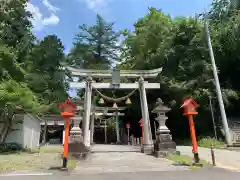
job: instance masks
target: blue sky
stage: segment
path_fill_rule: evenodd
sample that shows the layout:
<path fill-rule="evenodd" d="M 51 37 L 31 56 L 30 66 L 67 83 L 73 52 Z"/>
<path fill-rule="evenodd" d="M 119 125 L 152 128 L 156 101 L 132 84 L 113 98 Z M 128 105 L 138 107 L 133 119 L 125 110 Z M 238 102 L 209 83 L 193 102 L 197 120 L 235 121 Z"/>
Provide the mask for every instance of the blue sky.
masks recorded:
<path fill-rule="evenodd" d="M 71 49 L 74 36 L 78 31 L 79 25 L 84 24 L 88 24 L 90 25 L 95 23 L 96 13 L 100 14 L 108 21 L 115 22 L 115 28 L 119 30 L 127 28 L 129 29 L 133 29 L 132 25 L 141 17 L 148 13 L 148 7 L 153 7 L 161 9 L 166 13 L 169 13 L 172 17 L 179 16 L 193 16 L 197 13 L 204 11 L 204 8 L 208 8 L 212 0 L 30 0 L 27 7 L 33 14 L 34 19 L 32 20 L 34 27 L 34 32 L 37 36 L 40 39 L 49 34 L 56 34 L 62 41 L 65 47 L 65 51 L 67 52 Z"/>

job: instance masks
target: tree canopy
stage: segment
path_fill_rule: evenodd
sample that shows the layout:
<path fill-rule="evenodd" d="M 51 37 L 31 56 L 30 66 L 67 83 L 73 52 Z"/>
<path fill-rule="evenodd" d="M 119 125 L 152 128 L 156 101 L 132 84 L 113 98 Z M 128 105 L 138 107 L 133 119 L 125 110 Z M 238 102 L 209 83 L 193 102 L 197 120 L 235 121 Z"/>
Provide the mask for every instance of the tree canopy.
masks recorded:
<path fill-rule="evenodd" d="M 1 116 L 0 123 L 0 143 L 4 142 L 7 136 L 13 129 L 11 128 L 12 118 L 16 113 L 26 112 L 38 115 L 49 113 L 54 113 L 58 112 L 57 108 L 57 104 L 63 101 L 67 96 L 67 85 L 65 79 L 65 73 L 61 69 L 61 63 L 65 61 L 64 47 L 60 39 L 54 35 L 47 35 L 42 41 L 36 41 L 36 38 L 32 32 L 31 15 L 26 9 L 27 0 L 18 0 L 14 1 L 2 0 L 0 7 L 0 71 L 0 112 Z"/>

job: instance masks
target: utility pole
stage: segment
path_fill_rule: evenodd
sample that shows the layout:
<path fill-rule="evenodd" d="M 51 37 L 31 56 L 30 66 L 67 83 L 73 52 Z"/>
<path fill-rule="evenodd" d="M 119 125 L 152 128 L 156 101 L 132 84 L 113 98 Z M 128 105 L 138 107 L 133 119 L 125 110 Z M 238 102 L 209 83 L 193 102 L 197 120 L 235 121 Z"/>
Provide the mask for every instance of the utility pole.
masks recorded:
<path fill-rule="evenodd" d="M 217 67 L 216 67 L 214 55 L 212 47 L 210 33 L 209 31 L 207 19 L 204 19 L 204 26 L 207 40 L 210 57 L 212 66 L 215 83 L 217 95 L 218 100 L 220 109 L 221 116 L 222 122 L 224 128 L 225 134 L 225 139 L 228 146 L 232 146 L 232 140 L 229 129 L 226 114 L 224 104 L 221 91 L 218 75 L 217 71 Z"/>

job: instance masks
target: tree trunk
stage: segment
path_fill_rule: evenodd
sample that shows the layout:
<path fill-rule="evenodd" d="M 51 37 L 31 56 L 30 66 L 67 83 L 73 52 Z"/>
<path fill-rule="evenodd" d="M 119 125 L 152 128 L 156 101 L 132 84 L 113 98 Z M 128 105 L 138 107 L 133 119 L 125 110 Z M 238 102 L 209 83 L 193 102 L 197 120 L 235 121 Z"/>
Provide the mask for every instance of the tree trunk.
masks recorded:
<path fill-rule="evenodd" d="M 43 144 L 47 143 L 46 142 L 47 134 L 47 123 L 45 119 L 43 134 L 42 143 Z"/>
<path fill-rule="evenodd" d="M 3 126 L 0 133 L 1 133 L 0 136 L 0 144 L 4 143 L 3 142 L 4 137 L 3 139 L 6 129 L 7 129 L 7 125 L 5 124 L 3 124 Z"/>
<path fill-rule="evenodd" d="M 7 126 L 4 136 L 3 134 L 2 143 L 4 144 L 8 135 L 10 131 L 11 127 L 12 126 L 8 125 Z"/>
<path fill-rule="evenodd" d="M 6 124 L 4 128 L 4 130 L 1 136 L 1 140 L 0 144 L 6 143 L 5 142 L 8 135 L 11 131 L 12 127 L 12 122 L 15 116 L 14 113 L 11 117 L 7 116 L 6 119 Z"/>

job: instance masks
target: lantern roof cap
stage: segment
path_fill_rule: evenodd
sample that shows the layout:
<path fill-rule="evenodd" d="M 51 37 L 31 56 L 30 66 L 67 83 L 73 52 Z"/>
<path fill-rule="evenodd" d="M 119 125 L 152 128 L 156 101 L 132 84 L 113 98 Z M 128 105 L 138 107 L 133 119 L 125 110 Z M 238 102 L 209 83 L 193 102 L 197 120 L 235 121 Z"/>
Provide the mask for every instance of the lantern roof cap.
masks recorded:
<path fill-rule="evenodd" d="M 152 110 L 152 114 L 153 113 L 165 112 L 165 113 L 171 110 L 172 109 L 164 105 L 164 103 L 161 98 L 157 98 L 156 107 Z"/>
<path fill-rule="evenodd" d="M 196 108 L 200 106 L 196 101 L 195 102 L 193 98 L 188 98 L 184 100 L 184 102 L 180 108 L 186 107 L 187 106 L 191 104 Z"/>
<path fill-rule="evenodd" d="M 75 103 L 71 102 L 70 98 L 67 98 L 65 102 L 64 103 L 60 103 L 59 106 L 59 108 L 64 109 L 62 108 L 69 107 L 76 108 L 77 107 Z"/>

